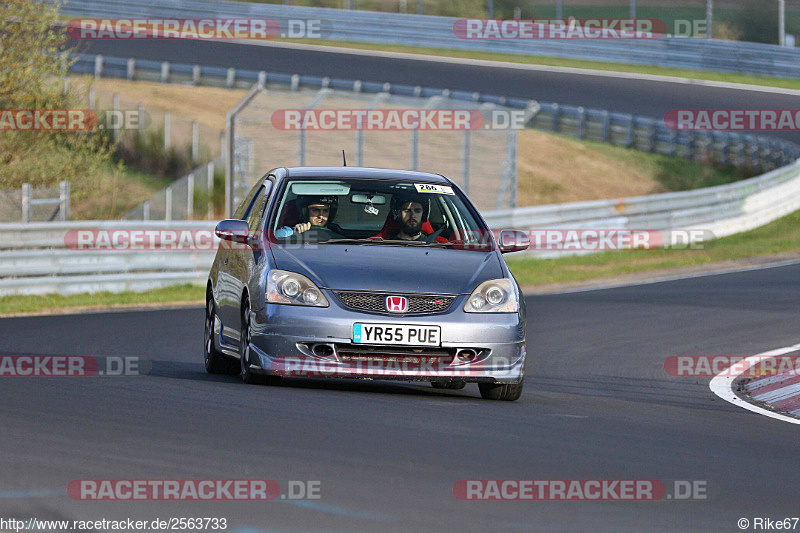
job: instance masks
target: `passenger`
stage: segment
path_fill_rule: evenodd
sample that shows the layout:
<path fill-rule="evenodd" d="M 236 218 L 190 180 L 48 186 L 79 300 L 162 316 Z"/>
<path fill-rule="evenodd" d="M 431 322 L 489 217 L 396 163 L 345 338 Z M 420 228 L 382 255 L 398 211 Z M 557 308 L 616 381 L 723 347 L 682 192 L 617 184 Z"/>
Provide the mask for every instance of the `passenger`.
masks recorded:
<path fill-rule="evenodd" d="M 392 198 L 392 211 L 396 220 L 400 221 L 400 228 L 394 230 L 389 233 L 389 238 L 393 240 L 422 240 L 428 235 L 422 231 L 422 224 L 427 220 L 429 212 L 425 207 L 428 203 L 428 199 L 422 198 L 415 196 L 405 196 L 401 195 Z"/>

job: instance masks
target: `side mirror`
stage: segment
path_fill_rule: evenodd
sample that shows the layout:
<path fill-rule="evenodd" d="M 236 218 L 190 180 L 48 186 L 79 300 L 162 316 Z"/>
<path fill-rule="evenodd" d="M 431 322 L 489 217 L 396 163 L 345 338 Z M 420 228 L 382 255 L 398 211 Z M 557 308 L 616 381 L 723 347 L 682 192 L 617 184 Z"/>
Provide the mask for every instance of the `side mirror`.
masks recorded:
<path fill-rule="evenodd" d="M 223 240 L 241 243 L 248 243 L 249 227 L 247 221 L 236 219 L 227 219 L 219 222 L 215 229 L 215 235 Z"/>
<path fill-rule="evenodd" d="M 517 230 L 504 230 L 500 232 L 498 243 L 501 253 L 506 253 L 527 250 L 530 245 L 530 241 L 529 236 L 525 232 Z"/>

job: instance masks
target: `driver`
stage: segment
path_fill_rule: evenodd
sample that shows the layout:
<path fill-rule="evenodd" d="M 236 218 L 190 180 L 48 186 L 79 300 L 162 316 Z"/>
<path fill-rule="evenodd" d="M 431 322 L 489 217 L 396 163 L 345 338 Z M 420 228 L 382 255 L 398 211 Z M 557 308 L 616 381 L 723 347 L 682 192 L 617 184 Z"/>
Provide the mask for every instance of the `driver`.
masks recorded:
<path fill-rule="evenodd" d="M 305 222 L 300 222 L 293 227 L 285 226 L 277 230 L 275 233 L 277 237 L 286 237 L 296 234 L 300 234 L 305 232 L 312 228 L 323 228 L 337 233 L 341 233 L 341 228 L 336 224 L 331 222 L 335 216 L 338 205 L 338 198 L 335 196 L 300 196 L 296 202 L 300 217 Z"/>
<path fill-rule="evenodd" d="M 428 210 L 425 209 L 428 204 L 428 199 L 409 195 L 408 196 L 392 197 L 392 210 L 396 220 L 400 221 L 400 228 L 394 230 L 389 233 L 389 238 L 395 240 L 422 240 L 428 235 L 422 231 L 422 224 L 428 219 Z"/>

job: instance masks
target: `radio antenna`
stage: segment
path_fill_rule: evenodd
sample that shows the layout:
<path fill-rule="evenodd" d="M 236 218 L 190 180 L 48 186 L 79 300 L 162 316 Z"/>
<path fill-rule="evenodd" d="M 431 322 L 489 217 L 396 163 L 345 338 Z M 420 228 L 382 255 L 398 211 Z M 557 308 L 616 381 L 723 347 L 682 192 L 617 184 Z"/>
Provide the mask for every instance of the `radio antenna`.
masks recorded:
<path fill-rule="evenodd" d="M 343 160 L 343 166 L 347 166 L 345 151 L 343 148 L 342 152 Z"/>

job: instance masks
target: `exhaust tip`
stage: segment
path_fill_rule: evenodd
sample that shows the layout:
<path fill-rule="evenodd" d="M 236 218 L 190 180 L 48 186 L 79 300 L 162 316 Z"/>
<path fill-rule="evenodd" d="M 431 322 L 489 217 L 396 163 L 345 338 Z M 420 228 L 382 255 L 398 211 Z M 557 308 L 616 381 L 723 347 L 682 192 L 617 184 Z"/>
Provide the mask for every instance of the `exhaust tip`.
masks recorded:
<path fill-rule="evenodd" d="M 319 356 L 325 356 L 325 357 L 333 355 L 334 351 L 333 346 L 326 344 L 316 344 L 312 346 L 312 354 Z"/>
<path fill-rule="evenodd" d="M 456 354 L 458 358 L 464 361 L 469 361 L 475 359 L 478 353 L 473 349 L 459 349 Z"/>

